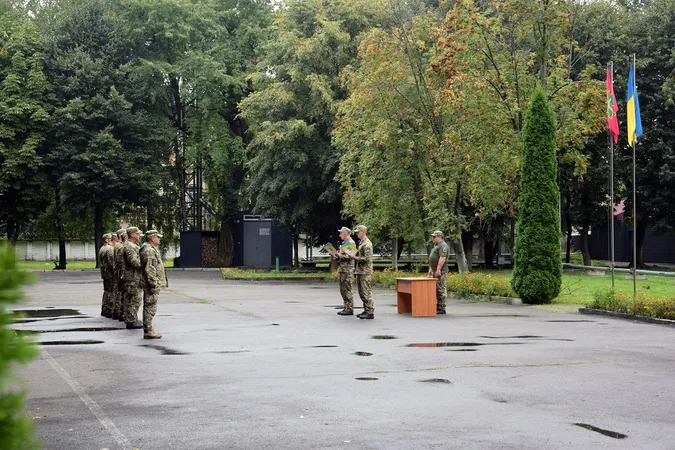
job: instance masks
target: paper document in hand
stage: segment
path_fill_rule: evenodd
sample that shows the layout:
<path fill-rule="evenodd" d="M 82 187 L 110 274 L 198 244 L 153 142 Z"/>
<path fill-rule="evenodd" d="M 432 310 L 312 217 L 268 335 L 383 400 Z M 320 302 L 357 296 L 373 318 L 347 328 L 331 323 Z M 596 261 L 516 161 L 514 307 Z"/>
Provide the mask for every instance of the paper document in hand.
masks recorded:
<path fill-rule="evenodd" d="M 340 252 L 342 252 L 348 255 L 356 255 L 357 251 L 357 247 L 352 243 L 347 242 L 349 243 L 343 243 L 340 247 Z"/>
<path fill-rule="evenodd" d="M 324 251 L 325 251 L 332 255 L 336 255 L 338 252 L 336 248 L 330 243 L 328 243 L 324 245 L 321 250 Z"/>

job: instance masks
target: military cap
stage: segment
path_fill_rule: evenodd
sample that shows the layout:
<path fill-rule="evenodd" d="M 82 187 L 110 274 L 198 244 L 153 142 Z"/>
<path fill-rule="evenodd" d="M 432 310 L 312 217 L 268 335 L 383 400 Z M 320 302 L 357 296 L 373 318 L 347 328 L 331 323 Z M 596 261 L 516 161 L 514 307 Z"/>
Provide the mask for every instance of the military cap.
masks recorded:
<path fill-rule="evenodd" d="M 431 235 L 432 236 L 436 236 L 443 237 L 443 232 L 439 230 L 435 230 Z"/>
<path fill-rule="evenodd" d="M 350 234 L 353 232 L 348 228 L 343 226 L 342 228 L 337 231 L 340 233 L 345 233 Z"/>
<path fill-rule="evenodd" d="M 112 238 L 111 234 L 110 233 L 105 233 L 102 237 L 104 240 L 108 240 Z"/>
<path fill-rule="evenodd" d="M 123 236 L 127 236 L 127 232 L 126 229 L 121 229 L 116 232 L 116 233 L 118 236 L 119 237 Z"/>
<path fill-rule="evenodd" d="M 143 234 L 143 232 L 138 228 L 133 226 L 126 229 L 127 235 L 132 235 L 130 234 L 138 233 Z"/>
<path fill-rule="evenodd" d="M 355 231 L 367 232 L 367 227 L 364 225 L 358 225 L 355 227 Z"/>
<path fill-rule="evenodd" d="M 160 238 L 161 238 L 164 236 L 160 234 L 159 233 L 157 230 L 148 230 L 145 234 L 146 238 L 151 236 L 156 235 Z"/>

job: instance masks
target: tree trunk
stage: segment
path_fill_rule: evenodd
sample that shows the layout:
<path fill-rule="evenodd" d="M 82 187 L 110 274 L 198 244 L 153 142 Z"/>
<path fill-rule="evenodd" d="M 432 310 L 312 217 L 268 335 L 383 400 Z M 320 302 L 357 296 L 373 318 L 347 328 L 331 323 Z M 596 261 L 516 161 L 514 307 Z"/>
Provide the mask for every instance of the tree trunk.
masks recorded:
<path fill-rule="evenodd" d="M 457 267 L 459 272 L 466 272 L 468 271 L 467 267 L 467 263 L 466 256 L 461 240 L 459 241 L 453 241 L 452 244 L 455 251 Z"/>
<path fill-rule="evenodd" d="M 400 260 L 402 254 L 404 249 L 405 242 L 404 238 L 400 237 L 398 238 L 397 247 L 397 251 L 398 249 L 397 256 L 398 260 Z"/>
<path fill-rule="evenodd" d="M 103 218 L 104 208 L 102 203 L 96 203 L 94 208 L 95 220 L 95 248 L 96 264 L 96 268 L 100 268 L 99 250 L 104 244 L 102 236 L 104 232 L 103 229 Z"/>
<path fill-rule="evenodd" d="M 146 230 L 149 230 L 154 229 L 153 222 L 154 224 L 154 217 L 152 211 L 151 206 L 148 206 L 146 211 L 147 225 Z"/>
<path fill-rule="evenodd" d="M 62 205 L 60 193 L 60 188 L 57 183 L 55 190 L 56 219 L 55 223 L 57 232 L 57 236 L 59 241 L 59 260 L 58 265 L 54 268 L 60 270 L 65 270 L 67 265 L 66 244 L 64 233 L 64 229 L 62 215 Z"/>
<path fill-rule="evenodd" d="M 9 244 L 13 247 L 15 246 L 18 239 L 19 233 L 19 223 L 15 220 L 13 216 L 7 218 L 6 224 L 7 232 L 7 237 Z"/>
<path fill-rule="evenodd" d="M 294 257 L 293 264 L 296 268 L 300 267 L 299 258 L 299 236 L 295 231 L 293 234 L 293 247 Z"/>
<path fill-rule="evenodd" d="M 393 239 L 392 237 L 392 269 L 397 270 L 398 270 L 398 258 L 399 254 L 398 247 L 398 239 L 394 237 Z"/>
<path fill-rule="evenodd" d="M 217 263 L 218 267 L 228 267 L 232 266 L 234 255 L 234 243 L 231 224 L 228 218 L 223 217 L 221 220 L 219 238 L 218 246 Z"/>
<path fill-rule="evenodd" d="M 494 269 L 494 251 L 495 247 L 494 242 L 486 237 L 483 242 L 483 249 L 485 264 L 485 269 Z"/>
<path fill-rule="evenodd" d="M 466 261 L 466 267 L 468 272 L 471 272 L 472 268 L 473 260 L 473 242 L 474 240 L 472 232 L 463 232 L 462 235 L 462 245 L 464 250 Z"/>
<path fill-rule="evenodd" d="M 566 231 L 566 251 L 565 262 L 570 264 L 571 258 L 572 234 L 572 224 L 570 210 L 571 204 L 571 200 L 570 195 L 568 192 L 566 195 L 566 207 L 564 215 L 565 219 Z"/>
<path fill-rule="evenodd" d="M 645 223 L 645 219 L 638 221 L 637 232 L 637 269 L 645 269 L 645 264 L 643 258 L 643 251 L 646 233 L 648 227 Z"/>
<path fill-rule="evenodd" d="M 581 230 L 581 243 L 583 258 L 583 264 L 587 266 L 591 266 L 592 262 L 590 253 L 588 235 L 588 231 L 589 227 L 588 224 L 584 223 Z"/>

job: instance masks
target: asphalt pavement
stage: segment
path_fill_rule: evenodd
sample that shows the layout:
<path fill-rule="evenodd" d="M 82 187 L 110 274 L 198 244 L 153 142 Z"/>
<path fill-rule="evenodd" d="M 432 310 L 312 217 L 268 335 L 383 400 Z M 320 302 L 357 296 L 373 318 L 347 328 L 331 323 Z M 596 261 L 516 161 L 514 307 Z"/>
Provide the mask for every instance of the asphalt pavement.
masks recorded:
<path fill-rule="evenodd" d="M 126 330 L 122 323 L 100 317 L 101 283 L 96 272 L 42 273 L 38 282 L 27 289 L 26 317 L 15 328 L 38 332 L 34 339 L 42 343 L 40 357 L 19 371 L 28 394 L 28 413 L 34 420 L 46 450 L 143 449 L 675 449 L 675 328 L 600 317 L 550 313 L 535 308 L 450 300 L 446 317 L 420 318 L 396 314 L 394 291 L 375 290 L 375 321 L 336 316 L 341 301 L 337 284 L 325 282 L 237 282 L 224 280 L 214 271 L 170 271 L 170 289 L 161 293 L 155 328 L 165 336 L 160 340 L 142 340 L 142 330 Z"/>

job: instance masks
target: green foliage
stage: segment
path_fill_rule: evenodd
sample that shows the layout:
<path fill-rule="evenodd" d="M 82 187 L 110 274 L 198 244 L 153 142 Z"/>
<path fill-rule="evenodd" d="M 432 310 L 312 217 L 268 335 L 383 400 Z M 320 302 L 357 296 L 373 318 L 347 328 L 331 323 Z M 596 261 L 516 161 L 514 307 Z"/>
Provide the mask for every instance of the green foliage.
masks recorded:
<path fill-rule="evenodd" d="M 277 219 L 297 232 L 307 231 L 326 239 L 334 236 L 340 217 L 340 186 L 334 179 L 339 163 L 339 155 L 331 146 L 331 136 L 338 104 L 347 96 L 338 79 L 342 69 L 354 61 L 356 55 L 357 35 L 374 25 L 378 2 L 367 0 L 346 1 L 304 0 L 293 0 L 280 7 L 268 40 L 264 46 L 264 55 L 258 66 L 258 72 L 249 76 L 256 91 L 241 102 L 242 116 L 251 127 L 253 137 L 248 147 L 250 180 L 248 191 L 254 210 Z"/>
<path fill-rule="evenodd" d="M 637 142 L 636 157 L 638 236 L 638 264 L 641 265 L 642 238 L 647 227 L 654 227 L 662 231 L 672 232 L 675 228 L 675 218 L 671 212 L 675 197 L 675 191 L 672 187 L 675 179 L 675 77 L 675 57 L 672 52 L 675 47 L 675 0 L 651 0 L 631 14 L 628 31 L 629 41 L 620 65 L 615 63 L 616 78 L 615 87 L 620 110 L 619 117 L 625 120 L 625 103 L 628 68 L 632 62 L 631 53 L 635 51 L 637 59 L 636 79 L 644 134 Z M 632 154 L 628 151 L 616 152 L 615 160 L 617 177 L 627 186 L 628 192 L 632 191 Z M 632 195 L 628 195 L 626 217 L 632 217 Z M 626 145 L 626 134 L 622 127 L 618 149 Z"/>
<path fill-rule="evenodd" d="M 329 280 L 336 281 L 337 277 L 335 273 L 327 272 L 303 272 L 295 270 L 291 271 L 279 271 L 281 272 L 254 270 L 247 270 L 231 268 L 226 268 L 222 270 L 223 278 L 228 279 L 244 280 L 285 279 L 294 279 L 298 278 L 307 279 Z"/>
<path fill-rule="evenodd" d="M 675 297 L 671 296 L 669 297 L 648 295 L 648 291 L 640 289 L 634 298 L 633 295 L 618 291 L 607 290 L 599 291 L 594 294 L 593 301 L 588 307 L 591 308 L 656 318 L 675 320 Z"/>
<path fill-rule="evenodd" d="M 520 195 L 518 201 L 519 214 L 514 256 L 514 268 L 512 284 L 514 290 L 525 303 L 548 303 L 560 294 L 562 267 L 560 256 L 560 220 L 558 212 L 559 193 L 556 180 L 557 172 L 555 137 L 555 119 L 542 90 L 537 90 L 533 95 L 526 114 L 523 138 L 523 151 L 520 188 Z"/>
<path fill-rule="evenodd" d="M 25 415 L 24 404 L 25 393 L 19 392 L 12 388 L 15 380 L 12 376 L 11 371 L 15 363 L 26 363 L 36 356 L 37 352 L 33 344 L 10 328 L 15 315 L 7 308 L 18 303 L 22 300 L 21 286 L 30 281 L 30 274 L 17 269 L 13 247 L 2 245 L 0 249 L 0 440 L 3 449 L 12 450 L 21 450 L 36 449 L 40 447 L 34 439 L 34 429 L 32 421 Z"/>
<path fill-rule="evenodd" d="M 431 88 L 428 69 L 433 52 L 435 36 L 431 31 L 443 20 L 437 10 L 409 19 L 407 11 L 395 10 L 390 19 L 394 27 L 388 29 L 374 29 L 363 35 L 358 51 L 358 63 L 345 69 L 342 78 L 351 95 L 340 105 L 338 125 L 333 133 L 333 144 L 342 151 L 337 177 L 344 191 L 344 211 L 361 223 L 366 223 L 386 239 L 393 235 L 417 246 L 426 244 L 431 229 L 456 229 L 454 211 L 448 208 L 455 193 L 455 184 L 447 182 L 461 176 L 460 156 L 449 147 L 449 120 L 440 109 L 442 102 Z"/>
<path fill-rule="evenodd" d="M 129 63 L 134 54 L 122 27 L 110 5 L 98 0 L 85 1 L 73 0 L 59 3 L 43 12 L 45 19 L 43 25 L 49 42 L 47 62 L 51 99 L 55 109 L 50 124 L 50 138 L 46 145 L 49 151 L 47 158 L 52 176 L 64 193 L 64 203 L 71 211 L 83 212 L 90 208 L 94 210 L 96 243 L 100 246 L 105 208 L 111 208 L 118 212 L 117 203 L 147 205 L 159 189 L 164 169 L 168 165 L 169 137 L 166 120 L 154 114 L 151 94 L 134 83 L 135 73 Z"/>
<path fill-rule="evenodd" d="M 497 275 L 489 273 L 462 273 L 454 274 L 448 274 L 447 283 L 448 291 L 453 292 L 490 296 L 509 297 L 515 298 L 519 296 L 513 290 L 507 278 Z"/>
<path fill-rule="evenodd" d="M 20 15 L 18 11 L 10 11 L 0 14 L 0 233 L 5 234 L 12 241 L 16 240 L 24 225 L 38 214 L 44 205 L 46 180 L 42 171 L 43 160 L 40 151 L 49 118 L 49 107 L 45 99 L 47 82 L 43 69 L 42 37 L 33 21 Z"/>

